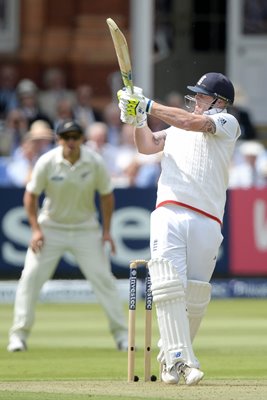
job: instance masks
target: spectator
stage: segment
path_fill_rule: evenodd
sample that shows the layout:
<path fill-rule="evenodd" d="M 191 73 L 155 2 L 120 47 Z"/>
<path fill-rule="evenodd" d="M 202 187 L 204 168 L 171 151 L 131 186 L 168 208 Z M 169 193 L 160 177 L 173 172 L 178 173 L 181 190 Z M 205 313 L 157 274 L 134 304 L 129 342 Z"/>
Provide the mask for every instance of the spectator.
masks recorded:
<path fill-rule="evenodd" d="M 5 120 L 1 127 L 0 134 L 0 155 L 8 157 L 12 155 L 21 144 L 29 128 L 29 123 L 27 117 L 21 109 L 14 109 L 8 112 Z"/>
<path fill-rule="evenodd" d="M 107 138 L 108 128 L 107 124 L 103 122 L 95 122 L 87 126 L 86 135 L 87 140 L 85 144 L 101 155 L 103 159 L 111 177 L 115 177 L 118 175 L 119 169 L 116 163 L 119 151 L 119 148 L 107 142 Z"/>
<path fill-rule="evenodd" d="M 165 100 L 165 104 L 170 107 L 184 108 L 184 96 L 178 92 L 176 91 L 172 91 L 167 94 Z"/>
<path fill-rule="evenodd" d="M 118 103 L 110 102 L 104 109 L 103 117 L 108 126 L 108 142 L 116 146 L 120 145 L 121 141 L 121 132 L 122 124 L 120 118 L 120 111 L 117 104 Z"/>
<path fill-rule="evenodd" d="M 241 135 L 239 140 L 257 140 L 258 134 L 253 121 L 250 113 L 247 107 L 247 97 L 245 94 L 243 89 L 236 84 L 236 99 L 234 105 L 231 105 L 228 110 L 229 113 L 235 116 L 239 123 L 241 130 Z"/>
<path fill-rule="evenodd" d="M 45 70 L 43 77 L 43 81 L 44 89 L 39 92 L 39 101 L 41 109 L 48 115 L 51 120 L 54 120 L 56 117 L 56 110 L 59 100 L 63 99 L 67 99 L 74 104 L 75 99 L 75 95 L 74 91 L 67 88 L 66 75 L 63 69 L 55 67 L 50 67 Z"/>
<path fill-rule="evenodd" d="M 15 152 L 11 160 L 7 166 L 7 175 L 11 184 L 18 187 L 25 187 L 30 178 L 33 167 L 40 156 L 52 148 L 54 140 L 53 133 L 48 123 L 44 121 L 40 120 L 35 122 L 31 125 L 31 129 L 25 137 L 22 143 Z"/>
<path fill-rule="evenodd" d="M 59 125 L 65 120 L 70 119 L 74 119 L 74 104 L 72 100 L 67 97 L 63 97 L 58 100 L 56 104 L 56 114 L 55 118 L 53 122 L 54 128 L 55 131 Z"/>
<path fill-rule="evenodd" d="M 159 176 L 160 168 L 159 162 L 160 158 L 160 155 L 149 155 L 145 156 L 139 153 L 138 152 L 134 143 L 133 130 L 132 126 L 124 124 L 121 131 L 121 143 L 118 149 L 118 153 L 116 159 L 116 167 L 118 170 L 118 175 L 112 179 L 116 187 L 146 187 L 155 185 Z"/>
<path fill-rule="evenodd" d="M 91 124 L 97 121 L 102 121 L 103 119 L 100 113 L 94 108 L 92 104 L 92 100 L 93 92 L 91 86 L 84 84 L 78 86 L 76 90 L 76 103 L 74 107 L 74 117 L 83 127 L 85 129 Z"/>
<path fill-rule="evenodd" d="M 259 165 L 260 161 L 266 155 L 264 146 L 258 141 L 245 141 L 240 144 L 238 150 L 240 157 L 239 161 L 236 165 L 235 163 L 231 166 L 229 176 L 229 188 L 239 188 L 246 189 L 253 188 L 258 188 L 266 186 L 266 178 L 264 174 Z"/>
<path fill-rule="evenodd" d="M 35 120 L 46 120 L 52 128 L 52 122 L 46 113 L 42 111 L 39 105 L 38 100 L 38 88 L 32 80 L 28 79 L 23 79 L 18 83 L 17 88 L 17 93 L 19 104 L 19 108 L 22 110 L 28 121 L 29 127 Z"/>
<path fill-rule="evenodd" d="M 17 68 L 13 65 L 6 64 L 0 67 L 0 119 L 5 119 L 9 111 L 17 107 L 17 103 L 16 86 L 18 77 Z"/>

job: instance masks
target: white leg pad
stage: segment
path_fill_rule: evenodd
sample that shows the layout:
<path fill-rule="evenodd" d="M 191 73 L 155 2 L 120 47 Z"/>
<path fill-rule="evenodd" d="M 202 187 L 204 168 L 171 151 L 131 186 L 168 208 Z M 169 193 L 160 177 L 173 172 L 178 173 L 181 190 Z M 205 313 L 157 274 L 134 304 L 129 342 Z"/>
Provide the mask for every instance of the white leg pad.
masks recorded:
<path fill-rule="evenodd" d="M 209 303 L 211 298 L 211 287 L 210 283 L 206 282 L 199 281 L 193 280 L 188 280 L 187 284 L 186 295 L 186 303 L 188 315 L 191 341 L 193 341 L 199 329 L 202 320 L 206 312 Z"/>
<path fill-rule="evenodd" d="M 177 271 L 167 260 L 161 259 L 151 259 L 148 264 L 152 283 L 151 288 L 157 314 L 158 323 L 167 369 L 170 370 L 175 363 L 181 362 L 194 368 L 196 359 L 192 347 L 190 336 L 189 323 L 186 309 L 185 292 L 182 282 Z"/>

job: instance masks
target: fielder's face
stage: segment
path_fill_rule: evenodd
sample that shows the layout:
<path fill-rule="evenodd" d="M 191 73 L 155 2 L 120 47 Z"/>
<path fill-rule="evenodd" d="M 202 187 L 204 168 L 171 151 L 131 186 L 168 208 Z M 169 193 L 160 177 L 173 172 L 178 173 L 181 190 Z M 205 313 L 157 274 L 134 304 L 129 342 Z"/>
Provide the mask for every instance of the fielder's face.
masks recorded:
<path fill-rule="evenodd" d="M 68 132 L 59 136 L 59 144 L 63 146 L 63 153 L 64 157 L 69 158 L 67 157 L 79 156 L 80 152 L 80 147 L 83 142 L 84 138 L 79 132 Z"/>

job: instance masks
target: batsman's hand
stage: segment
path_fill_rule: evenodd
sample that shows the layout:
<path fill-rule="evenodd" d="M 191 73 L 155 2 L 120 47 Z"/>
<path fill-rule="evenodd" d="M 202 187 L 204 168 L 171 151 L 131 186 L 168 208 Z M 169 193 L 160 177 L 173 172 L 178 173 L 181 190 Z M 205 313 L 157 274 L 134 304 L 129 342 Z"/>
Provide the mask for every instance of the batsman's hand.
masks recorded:
<path fill-rule="evenodd" d="M 117 93 L 119 101 L 119 107 L 121 111 L 121 117 L 122 122 L 141 128 L 147 126 L 146 103 L 147 99 L 143 96 L 141 88 L 135 87 L 133 95 L 128 88 L 124 88 Z"/>

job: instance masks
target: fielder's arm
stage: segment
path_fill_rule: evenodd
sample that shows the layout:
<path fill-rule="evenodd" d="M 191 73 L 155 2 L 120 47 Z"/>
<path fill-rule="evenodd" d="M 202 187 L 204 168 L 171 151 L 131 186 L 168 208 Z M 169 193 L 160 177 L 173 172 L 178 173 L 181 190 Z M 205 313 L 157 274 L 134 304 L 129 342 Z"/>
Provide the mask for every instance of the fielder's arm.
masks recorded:
<path fill-rule="evenodd" d="M 115 253 L 115 245 L 111 236 L 111 221 L 114 208 L 114 196 L 113 192 L 105 195 L 100 195 L 100 207 L 102 224 L 103 238 L 103 243 L 108 242 L 110 243 L 112 253 Z"/>
<path fill-rule="evenodd" d="M 41 229 L 38 223 L 38 216 L 39 200 L 39 196 L 36 195 L 26 190 L 24 194 L 23 201 L 24 205 L 28 218 L 28 220 L 32 230 L 32 237 L 30 242 L 30 246 L 34 252 L 36 252 L 40 250 L 43 245 L 44 239 L 44 237 Z"/>

